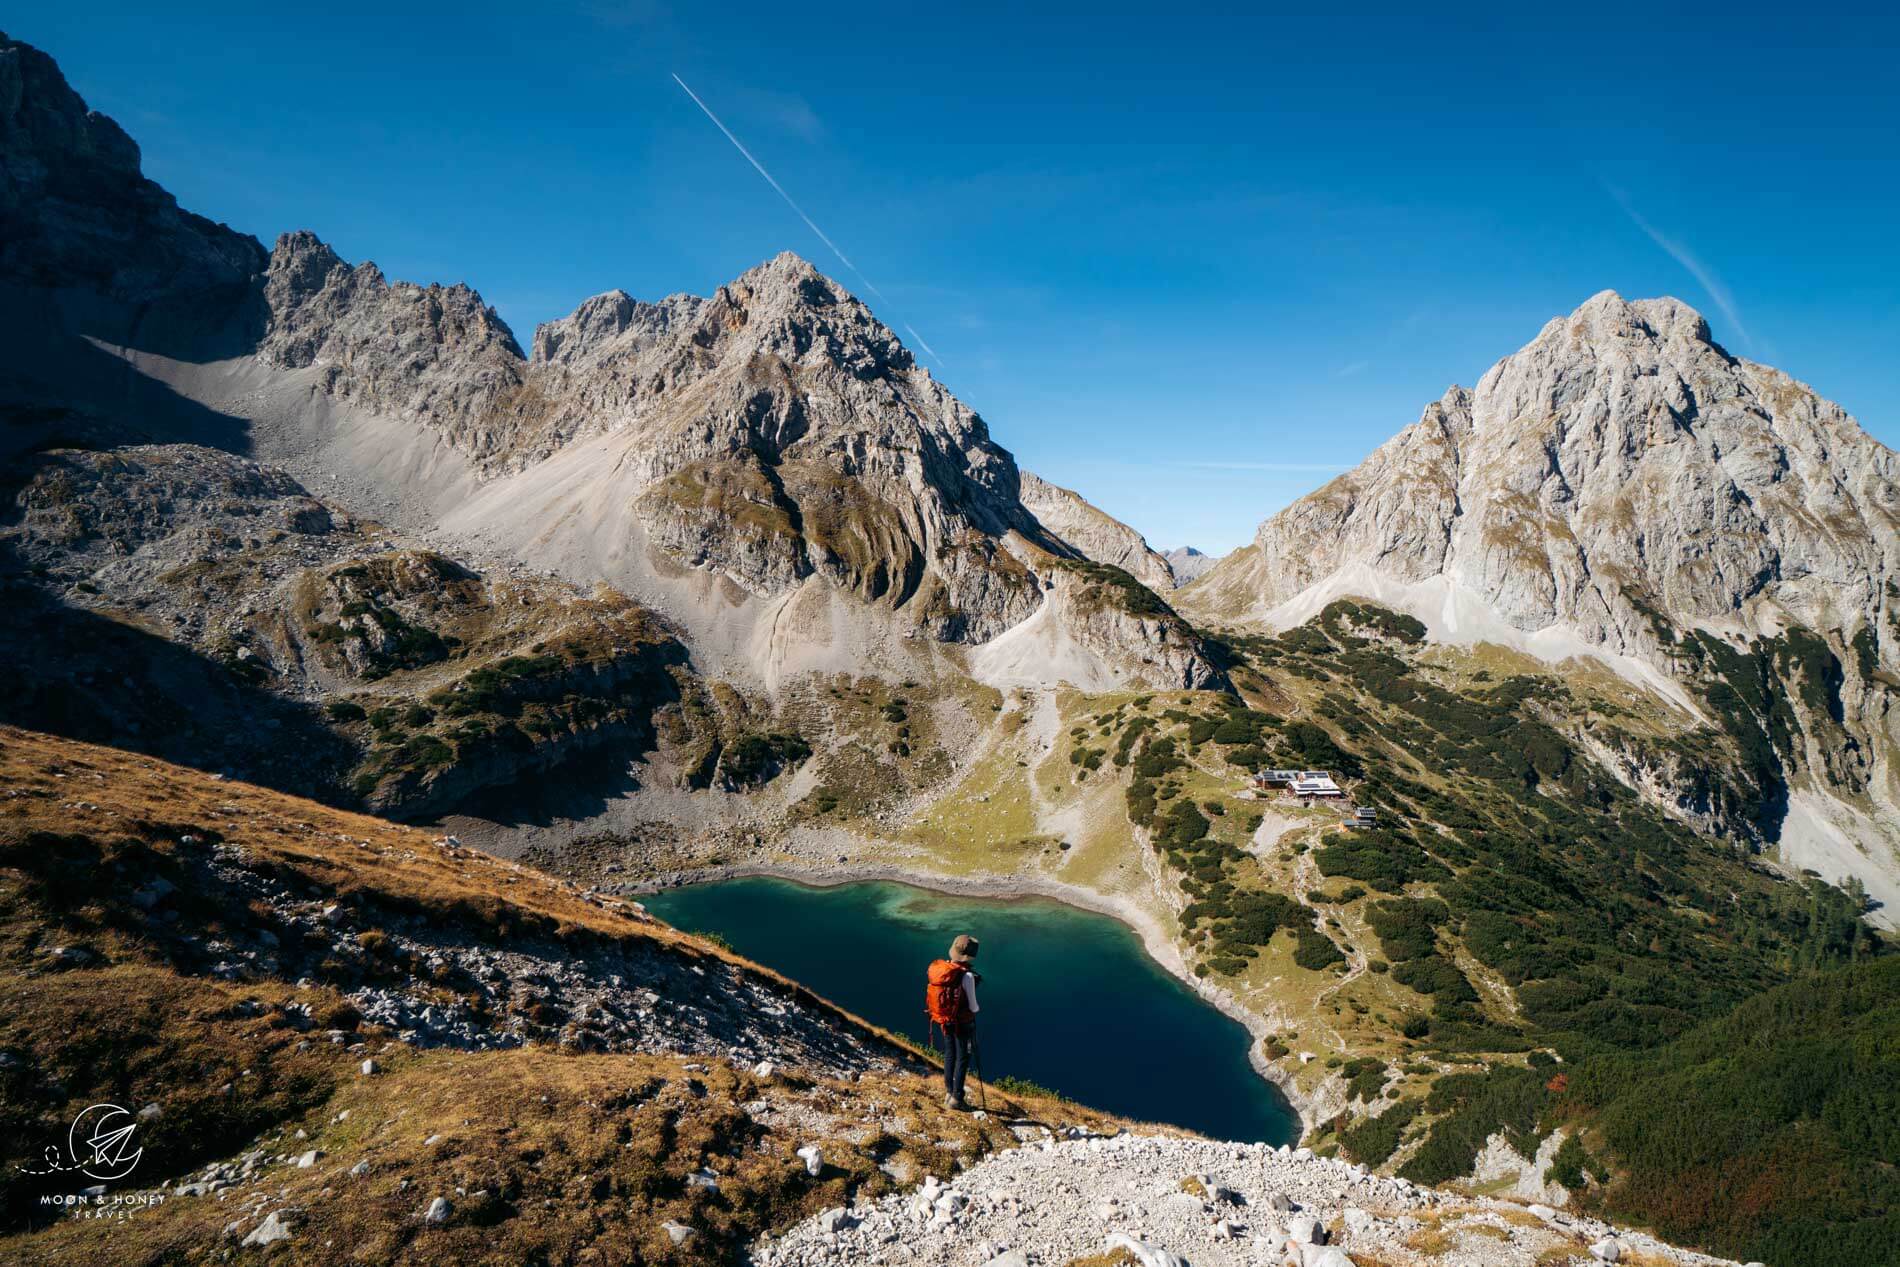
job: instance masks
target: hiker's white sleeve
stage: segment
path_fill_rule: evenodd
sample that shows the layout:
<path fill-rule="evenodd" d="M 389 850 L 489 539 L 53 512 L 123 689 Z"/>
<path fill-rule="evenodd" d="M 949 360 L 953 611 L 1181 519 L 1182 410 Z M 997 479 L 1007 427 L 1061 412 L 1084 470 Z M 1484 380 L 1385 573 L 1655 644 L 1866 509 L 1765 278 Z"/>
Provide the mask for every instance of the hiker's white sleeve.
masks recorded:
<path fill-rule="evenodd" d="M 973 1015 L 980 1011 L 976 998 L 975 983 L 974 975 L 966 972 L 962 979 L 962 986 L 969 1009 Z"/>

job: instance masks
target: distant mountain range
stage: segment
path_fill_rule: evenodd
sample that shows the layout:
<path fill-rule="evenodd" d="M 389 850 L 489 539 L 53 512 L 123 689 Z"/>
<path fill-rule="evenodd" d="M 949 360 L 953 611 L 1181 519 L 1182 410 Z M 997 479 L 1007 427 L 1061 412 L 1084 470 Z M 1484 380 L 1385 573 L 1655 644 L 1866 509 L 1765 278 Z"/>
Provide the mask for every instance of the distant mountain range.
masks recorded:
<path fill-rule="evenodd" d="M 1163 556 L 1168 564 L 1176 586 L 1185 585 L 1203 575 L 1217 564 L 1222 556 L 1210 556 L 1192 547 L 1185 546 L 1166 551 Z"/>
<path fill-rule="evenodd" d="M 816 674 L 872 671 L 894 679 L 951 672 L 998 686 L 1220 688 L 1223 671 L 1164 593 L 1204 625 L 1284 628 L 1351 594 L 1418 616 L 1437 640 L 1507 644 L 1553 662 L 1584 653 L 1690 708 L 1708 686 L 1760 795 L 1694 809 L 1710 825 L 1760 838 L 1831 877 L 1859 876 L 1882 902 L 1900 906 L 1893 691 L 1900 634 L 1900 487 L 1894 454 L 1798 381 L 1715 346 L 1701 317 L 1680 302 L 1598 295 L 1489 371 L 1473 390 L 1454 388 L 1365 463 L 1264 522 L 1253 544 L 1217 561 L 1187 547 L 1164 554 L 1080 496 L 1020 470 L 977 415 L 942 387 L 861 303 L 794 255 L 780 255 L 703 298 L 679 294 L 652 304 L 609 290 L 536 331 L 527 349 L 472 289 L 389 282 L 373 264 L 348 265 L 310 232 L 285 233 L 272 249 L 185 210 L 140 173 L 137 144 L 77 97 L 44 54 L 10 42 L 0 280 L 5 296 L 7 448 L 19 454 L 63 443 L 170 445 L 141 461 L 207 488 L 242 478 L 268 492 L 270 515 L 388 524 L 342 553 L 421 549 L 487 574 L 498 560 L 582 591 L 605 582 L 659 624 L 698 676 L 779 698 Z M 359 612 L 327 622 L 286 610 L 325 580 L 339 538 L 281 568 L 219 613 L 194 588 L 206 542 L 226 538 L 202 498 L 123 505 L 125 481 L 87 478 L 87 505 L 58 513 L 118 525 L 108 551 L 150 556 L 146 566 L 91 575 L 98 534 L 31 514 L 9 533 L 8 549 L 71 604 L 110 608 L 176 602 L 185 609 L 160 635 L 236 654 L 268 685 L 343 690 L 362 666 L 345 651 L 389 633 Z M 74 458 L 34 458 L 21 478 L 43 513 L 72 482 Z M 267 465 L 239 477 L 227 454 Z"/>
<path fill-rule="evenodd" d="M 82 102 L 43 53 L 9 42 L 0 284 L 5 296 L 7 448 L 18 455 L 62 444 L 168 446 L 138 460 L 201 488 L 248 480 L 251 512 L 339 524 L 381 520 L 370 538 L 297 530 L 326 547 L 233 587 L 234 605 L 216 612 L 193 587 L 227 533 L 203 496 L 126 505 L 127 481 L 78 477 L 72 457 L 31 458 L 21 477 L 32 513 L 8 533 L 7 549 L 69 607 L 182 606 L 161 636 L 236 656 L 267 686 L 334 692 L 362 678 L 352 647 L 392 636 L 370 616 L 308 606 L 344 554 L 424 550 L 487 575 L 498 560 L 582 592 L 604 582 L 663 628 L 697 675 L 779 699 L 815 674 L 871 671 L 893 679 L 950 672 L 997 686 L 1222 688 L 1223 670 L 1168 598 L 1205 625 L 1284 628 L 1351 594 L 1418 616 L 1437 640 L 1499 642 L 1555 662 L 1584 653 L 1690 708 L 1708 686 L 1760 795 L 1695 810 L 1714 827 L 1751 835 L 1831 877 L 1858 875 L 1883 902 L 1900 904 L 1893 692 L 1900 631 L 1900 498 L 1895 455 L 1801 383 L 1715 346 L 1701 317 L 1680 302 L 1598 295 L 1489 371 L 1473 390 L 1454 388 L 1365 463 L 1264 522 L 1254 543 L 1217 562 L 1187 547 L 1164 555 L 1082 497 L 1028 474 L 861 303 L 794 255 L 779 255 L 704 298 L 678 295 L 650 304 L 610 290 L 536 331 L 527 349 L 471 289 L 389 282 L 373 264 L 349 265 L 310 232 L 285 233 L 272 249 L 183 209 L 140 173 L 137 144 Z M 150 560 L 94 576 L 95 520 L 116 525 L 106 551 Z M 61 509 L 58 492 L 78 487 L 88 504 Z"/>

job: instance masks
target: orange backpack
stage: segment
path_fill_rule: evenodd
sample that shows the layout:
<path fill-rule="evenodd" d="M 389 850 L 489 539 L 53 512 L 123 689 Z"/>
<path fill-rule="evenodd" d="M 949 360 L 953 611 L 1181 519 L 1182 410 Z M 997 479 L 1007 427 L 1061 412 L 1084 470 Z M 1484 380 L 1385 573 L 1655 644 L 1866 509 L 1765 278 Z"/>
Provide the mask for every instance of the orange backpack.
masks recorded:
<path fill-rule="evenodd" d="M 927 977 L 926 1010 L 929 1020 L 938 1025 L 948 1027 L 966 1024 L 974 1019 L 963 989 L 963 978 L 967 970 L 964 966 L 945 959 L 938 959 L 930 965 Z"/>

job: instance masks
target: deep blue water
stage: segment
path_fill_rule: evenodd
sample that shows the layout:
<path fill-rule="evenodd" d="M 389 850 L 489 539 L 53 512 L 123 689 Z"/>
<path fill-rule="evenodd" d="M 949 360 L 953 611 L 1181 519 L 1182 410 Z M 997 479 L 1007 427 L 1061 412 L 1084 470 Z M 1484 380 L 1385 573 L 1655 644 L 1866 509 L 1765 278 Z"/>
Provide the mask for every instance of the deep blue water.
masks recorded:
<path fill-rule="evenodd" d="M 984 1072 L 991 1079 L 1013 1074 L 1053 1088 L 1094 1107 L 1139 1119 L 1172 1123 L 1225 1139 L 1293 1143 L 1298 1121 L 1279 1093 L 1248 1066 L 1246 1032 L 1152 962 L 1131 930 L 1107 917 L 1041 899 L 1005 901 L 948 896 L 893 883 L 871 882 L 816 888 L 768 878 L 746 878 L 666 891 L 643 900 L 655 914 L 683 930 L 718 932 L 740 953 L 783 973 L 873 1022 L 922 1041 L 925 970 L 957 933 L 968 932 L 982 941 L 979 1038 Z"/>

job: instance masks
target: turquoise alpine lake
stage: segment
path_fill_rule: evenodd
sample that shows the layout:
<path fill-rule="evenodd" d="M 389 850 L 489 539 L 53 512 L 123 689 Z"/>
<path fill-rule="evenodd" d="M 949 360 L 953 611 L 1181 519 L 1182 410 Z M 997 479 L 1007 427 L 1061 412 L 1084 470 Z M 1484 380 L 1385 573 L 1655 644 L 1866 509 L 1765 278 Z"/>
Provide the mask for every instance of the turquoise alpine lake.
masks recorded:
<path fill-rule="evenodd" d="M 823 888 L 756 876 L 672 889 L 642 899 L 654 914 L 681 929 L 719 934 L 739 953 L 786 975 L 868 1020 L 922 1042 L 928 1029 L 923 1010 L 926 968 L 960 932 L 980 939 L 979 1046 L 983 1072 L 991 1080 L 1011 1075 L 1044 1085 L 1092 1107 L 1139 1119 L 1179 1125 L 1220 1139 L 1294 1143 L 1299 1120 L 1282 1095 L 1251 1068 L 1247 1058 L 1248 1032 L 1155 964 L 1130 929 L 1108 917 L 1039 898 L 1000 900 L 946 895 L 889 882 L 857 882 Z"/>

